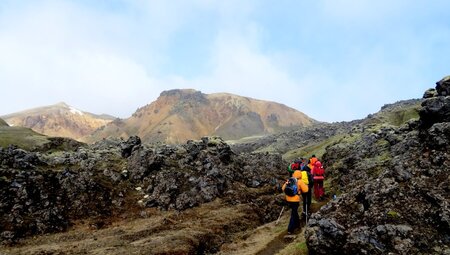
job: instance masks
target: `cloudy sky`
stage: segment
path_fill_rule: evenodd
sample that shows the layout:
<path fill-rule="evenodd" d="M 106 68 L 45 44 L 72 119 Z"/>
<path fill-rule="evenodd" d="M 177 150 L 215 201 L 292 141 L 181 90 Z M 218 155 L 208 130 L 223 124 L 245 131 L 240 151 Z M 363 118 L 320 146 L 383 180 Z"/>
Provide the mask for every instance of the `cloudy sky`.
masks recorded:
<path fill-rule="evenodd" d="M 0 115 L 63 101 L 79 109 L 95 113 L 106 113 L 123 118 L 128 117 L 139 107 L 154 101 L 162 91 L 177 88 L 193 88 L 206 93 L 227 92 L 259 99 L 279 102 L 301 111 L 318 120 L 330 122 L 362 118 L 379 110 L 382 105 L 400 100 L 421 97 L 426 89 L 434 86 L 435 82 L 450 73 L 450 19 L 448 15 L 450 0 L 305 0 L 297 1 L 280 0 L 274 1 L 254 0 L 154 0 L 115 0 L 31 1 L 0 0 Z"/>

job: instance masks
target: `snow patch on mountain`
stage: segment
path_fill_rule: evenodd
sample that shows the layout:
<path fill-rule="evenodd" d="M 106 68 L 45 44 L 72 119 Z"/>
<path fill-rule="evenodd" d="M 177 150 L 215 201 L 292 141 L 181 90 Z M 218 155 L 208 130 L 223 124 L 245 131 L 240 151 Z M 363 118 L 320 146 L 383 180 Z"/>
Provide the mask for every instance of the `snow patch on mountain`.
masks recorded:
<path fill-rule="evenodd" d="M 70 112 L 74 114 L 84 115 L 83 112 L 82 112 L 79 110 L 73 107 L 70 107 Z"/>

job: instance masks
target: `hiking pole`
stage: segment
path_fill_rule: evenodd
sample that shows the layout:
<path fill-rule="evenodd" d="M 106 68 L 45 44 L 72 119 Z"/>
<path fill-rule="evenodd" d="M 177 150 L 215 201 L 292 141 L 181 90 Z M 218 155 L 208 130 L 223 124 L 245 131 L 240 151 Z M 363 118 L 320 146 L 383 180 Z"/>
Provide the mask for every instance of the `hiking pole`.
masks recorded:
<path fill-rule="evenodd" d="M 307 225 L 308 219 L 308 202 L 307 198 L 308 200 L 308 195 L 306 195 L 305 198 L 306 202 L 305 200 L 306 204 L 305 208 L 306 206 L 305 217 L 306 221 L 305 222 L 305 226 Z"/>
<path fill-rule="evenodd" d="M 275 225 L 277 225 L 279 220 L 280 219 L 284 209 L 284 206 L 282 206 L 282 209 L 276 222 Z"/>

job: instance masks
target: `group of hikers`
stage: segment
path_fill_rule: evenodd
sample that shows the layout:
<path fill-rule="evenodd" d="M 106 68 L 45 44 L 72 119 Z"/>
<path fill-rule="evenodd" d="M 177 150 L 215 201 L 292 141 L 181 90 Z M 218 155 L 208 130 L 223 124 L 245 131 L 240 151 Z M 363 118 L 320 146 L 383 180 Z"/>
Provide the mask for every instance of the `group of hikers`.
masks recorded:
<path fill-rule="evenodd" d="M 292 234 L 294 230 L 300 227 L 300 220 L 298 212 L 298 208 L 300 204 L 300 194 L 303 202 L 302 218 L 303 216 L 307 221 L 308 217 L 312 198 L 311 188 L 314 190 L 314 196 L 316 201 L 322 200 L 325 193 L 323 185 L 324 177 L 324 169 L 321 163 L 314 154 L 308 161 L 304 158 L 302 158 L 293 162 L 288 166 L 288 170 L 290 178 L 283 184 L 282 189 L 286 195 L 286 200 L 291 210 L 291 215 L 288 227 L 288 235 Z"/>

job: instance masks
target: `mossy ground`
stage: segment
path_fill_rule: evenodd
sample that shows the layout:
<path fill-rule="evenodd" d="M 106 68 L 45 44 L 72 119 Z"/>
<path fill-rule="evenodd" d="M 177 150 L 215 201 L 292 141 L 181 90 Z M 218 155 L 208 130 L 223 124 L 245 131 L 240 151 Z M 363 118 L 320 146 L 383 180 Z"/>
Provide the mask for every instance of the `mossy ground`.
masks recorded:
<path fill-rule="evenodd" d="M 9 127 L 3 126 L 5 127 L 0 127 L 0 147 L 8 147 L 11 143 L 23 149 L 27 150 L 31 150 L 37 147 L 41 146 L 46 143 L 49 142 L 48 137 L 35 132 L 31 129 L 19 127 Z"/>
<path fill-rule="evenodd" d="M 291 150 L 283 154 L 283 159 L 290 161 L 291 160 L 301 158 L 310 158 L 313 154 L 315 155 L 320 159 L 326 151 L 326 147 L 330 145 L 334 144 L 339 141 L 345 136 L 342 135 L 336 135 L 317 143 L 315 142 L 310 143 L 307 145 L 297 149 Z"/>

